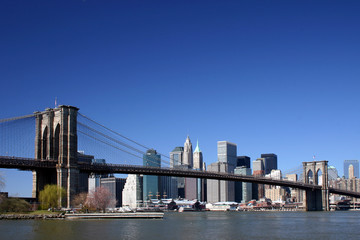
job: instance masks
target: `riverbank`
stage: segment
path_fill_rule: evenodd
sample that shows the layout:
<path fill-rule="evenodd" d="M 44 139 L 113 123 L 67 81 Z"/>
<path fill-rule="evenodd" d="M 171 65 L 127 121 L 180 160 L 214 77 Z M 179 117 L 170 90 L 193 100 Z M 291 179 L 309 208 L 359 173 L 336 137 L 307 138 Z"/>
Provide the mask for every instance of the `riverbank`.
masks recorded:
<path fill-rule="evenodd" d="M 0 220 L 21 220 L 38 219 L 64 219 L 65 217 L 65 215 L 61 213 L 59 214 L 0 214 Z"/>
<path fill-rule="evenodd" d="M 94 213 L 74 214 L 65 214 L 65 218 L 68 219 L 121 219 L 125 218 L 126 219 L 130 218 L 151 219 L 161 219 L 164 217 L 164 213 L 158 212 L 137 212 L 135 213 Z"/>
<path fill-rule="evenodd" d="M 0 214 L 0 220 L 25 220 L 36 219 L 40 220 L 51 219 L 108 219 L 127 219 L 131 218 L 144 219 L 163 219 L 165 213 L 153 212 L 148 212 L 144 213 L 97 213 L 65 214 L 61 213 L 57 214 Z"/>

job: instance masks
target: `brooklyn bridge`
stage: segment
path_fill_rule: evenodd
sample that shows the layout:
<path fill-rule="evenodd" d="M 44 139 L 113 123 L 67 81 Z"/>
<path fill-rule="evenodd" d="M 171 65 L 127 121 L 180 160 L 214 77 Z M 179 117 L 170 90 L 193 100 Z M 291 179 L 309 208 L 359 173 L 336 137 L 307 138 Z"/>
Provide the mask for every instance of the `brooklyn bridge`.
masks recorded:
<path fill-rule="evenodd" d="M 124 156 L 120 154 L 111 157 L 117 163 L 96 163 L 83 160 L 85 154 L 79 154 L 79 136 L 93 140 L 91 148 L 111 148 L 116 149 L 123 153 L 137 157 L 143 151 L 131 145 L 117 140 L 112 136 L 117 135 L 127 139 L 135 145 L 146 149 L 148 148 L 110 129 L 80 113 L 76 107 L 62 105 L 55 108 L 51 108 L 28 115 L 0 120 L 0 168 L 7 168 L 32 171 L 33 175 L 33 184 L 32 197 L 37 198 L 40 191 L 48 184 L 55 184 L 67 190 L 67 207 L 71 207 L 71 200 L 80 190 L 80 175 L 88 176 L 92 173 L 109 174 L 137 174 L 210 179 L 256 183 L 294 188 L 304 190 L 304 201 L 306 210 L 310 211 L 317 210 L 329 211 L 329 194 L 336 194 L 360 198 L 360 193 L 329 187 L 328 174 L 328 161 L 322 161 L 302 162 L 304 180 L 300 182 L 273 179 L 269 178 L 207 171 L 188 170 L 165 167 L 149 167 L 126 161 Z M 18 129 L 24 121 L 28 125 L 33 124 L 35 143 L 29 143 L 35 148 L 31 151 L 22 150 L 22 146 L 30 144 L 25 140 L 30 138 L 23 136 L 24 132 L 17 130 L 14 134 L 13 129 Z M 29 157 L 29 152 L 33 153 L 35 157 Z M 309 181 L 313 174 L 315 181 Z"/>

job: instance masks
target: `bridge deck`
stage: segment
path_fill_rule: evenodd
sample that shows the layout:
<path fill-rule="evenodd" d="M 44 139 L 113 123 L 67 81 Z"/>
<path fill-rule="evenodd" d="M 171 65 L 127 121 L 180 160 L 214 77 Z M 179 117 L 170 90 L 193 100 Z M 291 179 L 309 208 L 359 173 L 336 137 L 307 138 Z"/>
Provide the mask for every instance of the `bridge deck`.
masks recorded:
<path fill-rule="evenodd" d="M 150 175 L 169 176 L 210 179 L 233 181 L 237 181 L 280 186 L 295 188 L 305 190 L 320 190 L 322 186 L 297 182 L 272 179 L 268 178 L 233 174 L 229 173 L 224 173 L 205 171 L 185 170 L 166 168 L 148 167 L 132 165 L 104 164 L 92 164 L 81 162 L 79 162 L 77 167 L 80 171 L 85 172 L 110 173 L 129 174 L 139 174 Z M 0 168 L 13 168 L 23 170 L 49 169 L 56 168 L 57 164 L 57 160 L 42 160 L 27 158 L 0 156 Z M 360 198 L 360 193 L 332 188 L 329 188 L 329 193 L 351 196 L 352 197 Z"/>

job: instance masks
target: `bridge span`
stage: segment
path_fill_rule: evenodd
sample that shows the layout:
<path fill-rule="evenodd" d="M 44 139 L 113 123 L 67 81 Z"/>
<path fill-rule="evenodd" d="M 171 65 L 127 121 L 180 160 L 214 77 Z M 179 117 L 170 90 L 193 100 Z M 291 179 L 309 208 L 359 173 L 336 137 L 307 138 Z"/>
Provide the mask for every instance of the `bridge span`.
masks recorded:
<path fill-rule="evenodd" d="M 138 166 L 134 165 L 115 164 L 91 163 L 79 162 L 77 167 L 80 172 L 108 174 L 138 174 L 162 176 L 172 176 L 179 177 L 196 178 L 220 180 L 245 182 L 271 185 L 294 188 L 313 191 L 322 189 L 322 185 L 316 185 L 302 182 L 298 182 L 274 179 L 262 177 L 242 175 L 238 175 L 230 173 L 223 173 L 207 171 L 187 170 L 175 169 L 171 168 Z M 9 168 L 23 170 L 52 169 L 56 169 L 57 160 L 43 160 L 27 158 L 0 156 L 0 168 Z M 335 188 L 329 188 L 329 193 L 344 195 L 357 198 L 360 198 L 360 193 L 351 191 L 337 189 Z"/>

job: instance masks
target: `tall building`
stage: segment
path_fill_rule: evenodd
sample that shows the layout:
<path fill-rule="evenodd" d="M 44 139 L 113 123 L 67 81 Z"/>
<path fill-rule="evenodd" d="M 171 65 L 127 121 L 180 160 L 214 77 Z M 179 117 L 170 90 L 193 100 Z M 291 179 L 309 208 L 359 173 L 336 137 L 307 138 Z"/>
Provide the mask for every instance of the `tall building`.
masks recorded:
<path fill-rule="evenodd" d="M 271 172 L 271 170 L 277 169 L 277 155 L 272 153 L 267 153 L 269 154 L 261 154 L 261 159 L 264 159 L 264 168 L 265 174 L 270 174 Z"/>
<path fill-rule="evenodd" d="M 243 167 L 250 168 L 250 157 L 246 156 L 237 156 L 237 162 L 236 167 Z"/>
<path fill-rule="evenodd" d="M 253 161 L 253 176 L 262 177 L 265 175 L 264 166 L 264 159 L 260 158 Z M 265 195 L 264 189 L 264 185 L 262 184 L 252 184 L 252 189 L 253 199 L 259 199 L 264 197 Z"/>
<path fill-rule="evenodd" d="M 192 144 L 188 135 L 187 138 L 184 144 L 184 149 L 183 162 L 181 162 L 185 165 L 187 165 L 191 168 L 193 168 L 193 153 Z"/>
<path fill-rule="evenodd" d="M 229 173 L 233 173 L 236 166 L 237 160 L 237 145 L 226 141 L 218 141 L 218 162 L 208 165 L 208 171 L 221 172 Z M 222 201 L 220 202 L 231 201 L 235 201 L 235 185 L 234 181 L 214 180 L 207 180 L 207 201 L 212 203 Z"/>
<path fill-rule="evenodd" d="M 159 195 L 160 193 L 159 177 L 157 176 L 144 175 L 143 178 L 143 198 L 144 202 L 146 202 L 153 198 L 156 198 L 156 195 Z M 160 167 L 161 165 L 161 156 L 153 149 L 149 149 L 151 150 L 147 150 L 146 154 L 143 155 L 143 166 Z"/>
<path fill-rule="evenodd" d="M 170 167 L 173 168 L 176 166 L 178 166 L 182 165 L 184 152 L 184 148 L 182 147 L 175 147 L 173 151 L 171 152 L 170 153 Z"/>
<path fill-rule="evenodd" d="M 171 152 L 170 153 L 170 168 L 184 169 L 184 167 L 183 165 L 182 167 L 184 152 L 184 147 L 175 147 L 173 151 Z M 175 177 L 177 182 L 177 190 L 174 190 L 174 192 L 177 192 L 177 196 L 175 198 L 179 197 L 181 198 L 185 198 L 185 178 L 181 177 Z M 187 165 L 185 168 L 188 168 Z"/>
<path fill-rule="evenodd" d="M 336 180 L 339 176 L 338 177 L 338 172 L 336 168 L 334 166 L 330 166 L 329 164 L 328 169 L 328 178 L 329 182 L 331 180 Z"/>
<path fill-rule="evenodd" d="M 110 177 L 106 178 L 100 178 L 100 186 L 107 188 L 110 191 L 112 200 L 109 207 L 113 208 L 122 206 L 122 193 L 126 180 L 126 179 L 121 178 Z"/>
<path fill-rule="evenodd" d="M 142 192 L 143 187 L 142 184 L 143 180 L 141 176 L 133 174 L 129 174 L 126 180 L 122 193 L 122 206 L 128 206 L 131 208 L 141 207 L 143 204 L 143 190 Z"/>
<path fill-rule="evenodd" d="M 199 147 L 199 143 L 197 140 L 197 144 L 193 154 L 193 167 L 194 169 L 202 171 L 204 166 L 203 157 L 202 151 L 201 151 Z M 201 201 L 204 201 L 204 191 L 205 179 L 202 179 L 198 178 L 195 183 L 196 185 L 196 189 L 195 187 L 196 192 L 196 196 L 195 198 Z"/>
<path fill-rule="evenodd" d="M 352 164 L 353 167 L 354 175 L 354 177 L 359 178 L 359 161 L 357 160 L 345 160 L 344 163 L 344 175 L 346 179 L 349 179 L 349 168 Z"/>
<path fill-rule="evenodd" d="M 178 177 L 164 176 L 160 176 L 160 194 L 161 198 L 169 198 L 174 199 L 178 197 L 177 178 Z"/>
<path fill-rule="evenodd" d="M 198 141 L 197 140 L 197 144 L 193 154 L 193 169 L 202 170 L 203 170 L 203 158 L 202 151 L 200 150 Z"/>
<path fill-rule="evenodd" d="M 209 179 L 207 181 L 207 200 L 209 203 L 213 203 L 220 202 L 220 182 L 219 180 Z M 219 162 L 216 162 L 209 165 L 208 164 L 207 171 L 214 172 L 219 172 L 220 168 L 219 167 Z"/>
<path fill-rule="evenodd" d="M 236 185 L 235 197 L 235 201 L 238 202 L 247 202 L 251 200 L 252 200 L 252 183 L 242 182 L 235 182 L 242 185 L 241 187 L 241 191 L 239 190 L 240 188 Z M 251 169 L 246 167 L 247 166 L 242 166 L 240 167 L 236 167 L 234 171 L 234 174 L 243 175 L 247 175 L 247 176 L 251 175 Z"/>

